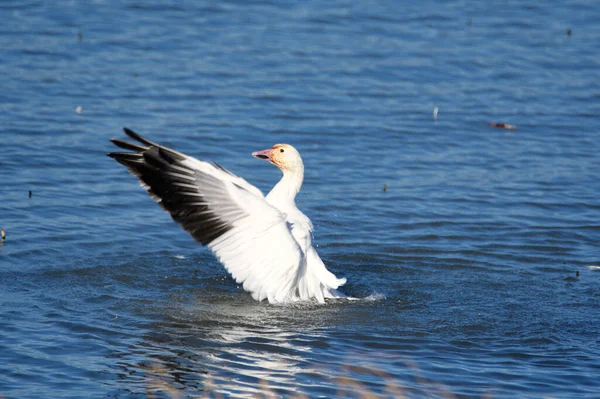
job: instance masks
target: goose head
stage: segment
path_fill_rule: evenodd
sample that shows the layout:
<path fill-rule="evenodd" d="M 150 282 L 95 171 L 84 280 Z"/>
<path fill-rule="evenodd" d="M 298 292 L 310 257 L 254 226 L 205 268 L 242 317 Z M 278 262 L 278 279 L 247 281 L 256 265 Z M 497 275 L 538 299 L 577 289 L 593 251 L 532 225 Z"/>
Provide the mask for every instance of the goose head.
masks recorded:
<path fill-rule="evenodd" d="M 275 144 L 272 148 L 252 153 L 253 156 L 257 158 L 267 160 L 279 168 L 285 174 L 303 175 L 304 167 L 300 154 L 294 147 L 288 144 Z"/>

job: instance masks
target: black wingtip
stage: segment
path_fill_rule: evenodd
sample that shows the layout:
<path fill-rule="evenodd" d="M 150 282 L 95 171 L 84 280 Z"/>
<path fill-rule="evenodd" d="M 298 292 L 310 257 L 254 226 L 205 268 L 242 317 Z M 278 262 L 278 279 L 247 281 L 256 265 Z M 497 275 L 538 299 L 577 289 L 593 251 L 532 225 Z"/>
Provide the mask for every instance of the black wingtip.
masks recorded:
<path fill-rule="evenodd" d="M 161 147 L 159 145 L 145 138 L 131 130 L 131 129 L 124 127 L 123 130 L 129 137 L 142 143 L 151 146 Z"/>
<path fill-rule="evenodd" d="M 149 149 L 149 147 L 143 147 L 139 145 L 124 141 L 119 139 L 111 138 L 110 141 L 117 146 L 124 149 L 131 150 L 139 152 Z"/>
<path fill-rule="evenodd" d="M 112 158 L 120 162 L 121 159 L 130 158 L 131 156 L 135 156 L 140 157 L 140 155 L 135 153 L 115 152 L 111 152 L 106 154 L 107 156 Z"/>
<path fill-rule="evenodd" d="M 124 127 L 123 130 L 125 133 L 125 134 L 134 139 L 143 142 L 144 139 L 141 136 L 130 129 L 126 127 Z"/>
<path fill-rule="evenodd" d="M 142 154 L 137 153 L 115 152 L 111 152 L 106 154 L 115 160 L 119 163 L 127 167 L 132 173 L 136 174 L 139 168 L 144 166 L 144 163 Z"/>

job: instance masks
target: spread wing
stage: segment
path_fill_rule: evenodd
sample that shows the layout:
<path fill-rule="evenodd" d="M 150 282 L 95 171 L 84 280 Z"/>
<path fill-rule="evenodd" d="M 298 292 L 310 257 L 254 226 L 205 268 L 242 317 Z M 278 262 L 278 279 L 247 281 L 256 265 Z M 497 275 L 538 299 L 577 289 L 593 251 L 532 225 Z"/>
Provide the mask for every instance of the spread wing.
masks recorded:
<path fill-rule="evenodd" d="M 237 282 L 257 300 L 267 299 L 271 302 L 282 302 L 294 296 L 305 255 L 293 237 L 283 214 L 267 202 L 260 190 L 216 164 L 201 161 L 152 142 L 128 129 L 124 129 L 126 134 L 141 144 L 114 139 L 110 140 L 116 145 L 132 152 L 112 152 L 108 155 L 128 168 L 131 173 L 138 177 L 140 183 L 159 204 L 178 223 L 198 241 L 210 248 Z"/>

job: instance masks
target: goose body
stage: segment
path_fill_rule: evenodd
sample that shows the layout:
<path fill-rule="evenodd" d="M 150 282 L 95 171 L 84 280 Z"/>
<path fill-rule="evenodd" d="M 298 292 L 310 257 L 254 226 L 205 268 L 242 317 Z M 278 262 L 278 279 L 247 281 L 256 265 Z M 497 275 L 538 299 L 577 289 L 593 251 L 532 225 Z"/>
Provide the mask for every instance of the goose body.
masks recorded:
<path fill-rule="evenodd" d="M 313 226 L 309 218 L 296 207 L 295 198 L 303 184 L 304 166 L 299 153 L 292 145 L 278 143 L 269 149 L 252 153 L 257 158 L 267 160 L 281 169 L 283 176 L 266 197 L 259 189 L 215 163 L 205 162 L 152 142 L 128 129 L 124 129 L 125 133 L 139 143 L 132 143 L 116 139 L 110 141 L 129 152 L 112 152 L 108 155 L 128 168 L 131 173 L 138 177 L 141 185 L 160 206 L 201 244 L 208 246 L 236 281 L 258 301 L 267 300 L 272 303 L 278 303 L 302 300 L 316 300 L 322 304 L 326 298 L 344 297 L 336 290 L 347 281 L 338 278 L 326 268 L 312 244 Z"/>

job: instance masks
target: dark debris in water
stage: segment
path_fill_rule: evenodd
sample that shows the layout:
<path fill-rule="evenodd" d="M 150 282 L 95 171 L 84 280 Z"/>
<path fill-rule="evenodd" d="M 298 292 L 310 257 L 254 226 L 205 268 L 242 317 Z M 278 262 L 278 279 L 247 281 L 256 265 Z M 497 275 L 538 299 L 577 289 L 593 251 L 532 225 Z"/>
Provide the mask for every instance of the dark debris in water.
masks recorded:
<path fill-rule="evenodd" d="M 580 274 L 578 270 L 577 272 L 576 270 L 575 277 L 571 276 L 565 278 L 564 280 L 566 281 L 570 281 L 570 282 L 574 281 L 578 281 L 579 279 Z"/>
<path fill-rule="evenodd" d="M 502 123 L 488 122 L 488 126 L 489 125 L 496 128 L 501 128 L 511 130 L 517 130 L 517 127 L 514 125 L 509 124 L 505 123 Z"/>

